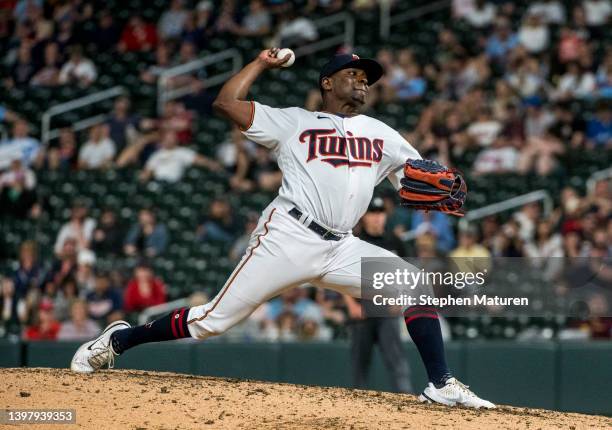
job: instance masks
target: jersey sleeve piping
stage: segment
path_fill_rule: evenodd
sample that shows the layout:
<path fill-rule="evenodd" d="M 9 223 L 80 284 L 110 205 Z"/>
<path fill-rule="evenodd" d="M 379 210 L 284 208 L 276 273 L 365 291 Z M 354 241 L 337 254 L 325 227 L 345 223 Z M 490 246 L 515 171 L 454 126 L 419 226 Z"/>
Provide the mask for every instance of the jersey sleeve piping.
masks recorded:
<path fill-rule="evenodd" d="M 255 105 L 253 101 L 251 101 L 253 100 L 249 101 L 251 109 L 249 122 L 247 127 L 245 128 L 239 127 L 241 131 L 245 132 L 249 130 L 252 126 L 254 121 L 255 109 Z"/>

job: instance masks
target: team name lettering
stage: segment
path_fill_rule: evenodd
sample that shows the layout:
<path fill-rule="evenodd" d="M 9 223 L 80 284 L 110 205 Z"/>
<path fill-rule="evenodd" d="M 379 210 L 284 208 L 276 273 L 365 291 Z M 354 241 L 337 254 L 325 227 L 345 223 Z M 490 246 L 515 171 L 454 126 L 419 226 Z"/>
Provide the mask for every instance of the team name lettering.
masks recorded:
<path fill-rule="evenodd" d="M 347 132 L 345 137 L 338 136 L 335 129 L 310 129 L 304 131 L 299 138 L 300 142 L 308 144 L 308 155 L 307 162 L 320 158 L 324 162 L 328 163 L 335 167 L 338 167 L 346 165 L 352 167 L 371 167 L 372 163 L 378 163 L 382 160 L 384 141 L 378 138 L 371 140 L 369 138 L 354 136 L 351 132 Z"/>

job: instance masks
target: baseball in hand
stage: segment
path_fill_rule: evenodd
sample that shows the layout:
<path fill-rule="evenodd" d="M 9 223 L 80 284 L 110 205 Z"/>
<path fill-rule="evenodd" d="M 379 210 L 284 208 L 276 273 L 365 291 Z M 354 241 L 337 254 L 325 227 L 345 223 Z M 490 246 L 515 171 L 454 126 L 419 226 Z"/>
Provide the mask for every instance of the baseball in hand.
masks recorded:
<path fill-rule="evenodd" d="M 278 51 L 275 57 L 281 59 L 288 55 L 289 53 L 291 56 L 288 61 L 282 64 L 282 67 L 289 67 L 294 64 L 295 60 L 295 55 L 293 51 L 291 49 L 287 48 L 283 48 Z"/>

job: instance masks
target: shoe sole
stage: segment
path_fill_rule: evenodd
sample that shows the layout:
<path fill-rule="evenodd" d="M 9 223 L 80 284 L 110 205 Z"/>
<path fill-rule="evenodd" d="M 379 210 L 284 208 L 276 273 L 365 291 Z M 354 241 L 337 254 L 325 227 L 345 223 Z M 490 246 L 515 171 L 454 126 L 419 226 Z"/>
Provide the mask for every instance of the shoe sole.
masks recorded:
<path fill-rule="evenodd" d="M 78 370 L 73 367 L 75 358 L 82 349 L 88 347 L 96 342 L 106 333 L 111 329 L 119 325 L 125 325 L 127 329 L 131 327 L 131 325 L 125 321 L 121 320 L 112 323 L 108 325 L 98 337 L 80 346 L 73 357 L 71 361 L 71 367 L 70 365 L 71 370 L 77 373 L 82 373 L 87 374 L 92 373 L 96 371 L 93 367 L 91 371 Z"/>

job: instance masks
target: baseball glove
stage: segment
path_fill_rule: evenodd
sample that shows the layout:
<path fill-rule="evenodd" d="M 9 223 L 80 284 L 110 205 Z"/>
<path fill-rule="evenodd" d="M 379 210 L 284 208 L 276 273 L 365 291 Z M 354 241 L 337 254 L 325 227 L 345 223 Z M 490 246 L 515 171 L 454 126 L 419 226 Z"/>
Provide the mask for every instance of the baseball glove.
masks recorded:
<path fill-rule="evenodd" d="M 404 177 L 400 182 L 402 186 L 398 193 L 402 200 L 401 204 L 418 210 L 430 210 L 439 211 L 457 216 L 462 216 L 466 213 L 463 208 L 467 195 L 467 185 L 461 173 L 456 169 L 446 167 L 433 160 L 416 160 L 408 159 L 404 167 Z"/>

